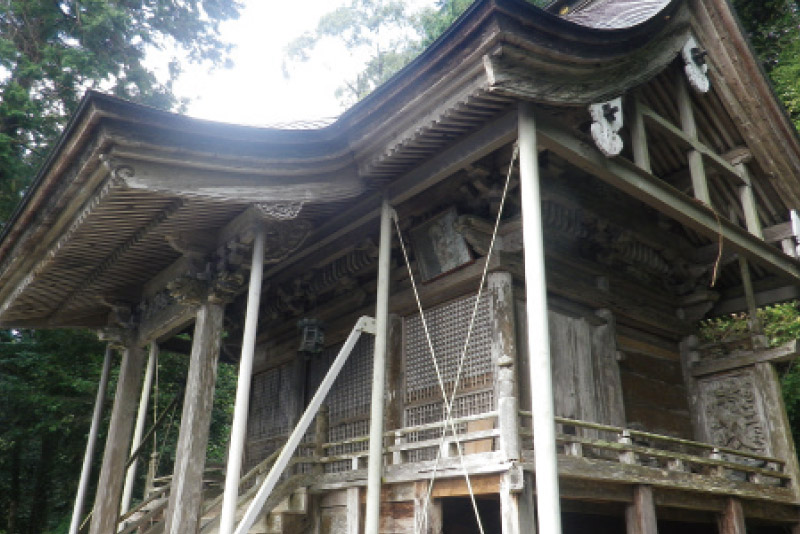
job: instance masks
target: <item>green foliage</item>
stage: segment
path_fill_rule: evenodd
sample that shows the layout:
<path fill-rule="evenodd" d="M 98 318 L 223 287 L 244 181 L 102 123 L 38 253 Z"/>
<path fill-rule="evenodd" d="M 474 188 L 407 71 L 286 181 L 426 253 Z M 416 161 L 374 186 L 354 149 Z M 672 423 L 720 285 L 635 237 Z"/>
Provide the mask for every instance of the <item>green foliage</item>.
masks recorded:
<path fill-rule="evenodd" d="M 7 0 L 0 8 L 0 221 L 6 221 L 36 168 L 41 164 L 50 144 L 61 130 L 86 89 L 97 89 L 165 109 L 174 108 L 182 103 L 172 92 L 172 84 L 180 69 L 177 57 L 170 63 L 166 80 L 161 82 L 144 59 L 149 50 L 173 47 L 189 59 L 216 65 L 225 62 L 229 47 L 219 39 L 219 22 L 238 16 L 239 3 L 235 0 L 187 0 L 179 2 L 168 0 Z"/>
<path fill-rule="evenodd" d="M 764 307 L 758 310 L 758 319 L 768 340 L 769 346 L 778 346 L 793 340 L 800 339 L 800 303 L 795 301 L 788 303 Z M 701 323 L 700 333 L 702 341 L 712 343 L 726 342 L 745 336 L 749 331 L 747 314 L 738 314 L 711 319 Z M 800 444 L 800 365 L 795 361 L 781 369 L 781 383 L 785 406 L 796 444 Z"/>
<path fill-rule="evenodd" d="M 322 17 L 315 30 L 293 40 L 286 48 L 285 74 L 289 76 L 288 63 L 300 61 L 309 61 L 320 42 L 327 40 L 334 40 L 342 43 L 351 54 L 359 57 L 366 56 L 364 67 L 353 79 L 347 80 L 336 91 L 336 96 L 344 107 L 348 107 L 366 96 L 400 70 L 442 34 L 473 2 L 472 0 L 437 0 L 434 6 L 425 8 L 419 13 L 410 13 L 402 0 L 352 0 L 348 6 L 338 8 Z M 541 8 L 550 0 L 527 0 Z"/>
<path fill-rule="evenodd" d="M 230 47 L 219 39 L 219 23 L 238 16 L 239 0 L 6 0 L 0 4 L 0 229 L 6 222 L 86 89 L 96 89 L 164 109 L 180 109 L 185 103 L 171 92 L 173 81 L 180 72 L 180 59 L 216 66 L 225 65 Z M 60 331 L 50 332 L 0 331 L 0 534 L 66 532 L 102 362 L 102 349 L 88 332 Z M 184 378 L 186 357 L 165 355 L 162 364 L 162 404 Z M 224 431 L 229 415 L 222 403 L 215 408 L 212 451 L 217 457 L 227 438 Z M 158 76 L 146 59 L 149 50 L 177 51 L 164 74 Z M 221 371 L 221 386 L 224 390 L 229 371 Z M 230 402 L 230 393 L 222 393 L 221 402 Z"/>
<path fill-rule="evenodd" d="M 779 98 L 783 101 L 796 126 L 800 129 L 800 2 L 796 0 L 734 0 L 733 4 L 766 71 L 772 81 Z"/>

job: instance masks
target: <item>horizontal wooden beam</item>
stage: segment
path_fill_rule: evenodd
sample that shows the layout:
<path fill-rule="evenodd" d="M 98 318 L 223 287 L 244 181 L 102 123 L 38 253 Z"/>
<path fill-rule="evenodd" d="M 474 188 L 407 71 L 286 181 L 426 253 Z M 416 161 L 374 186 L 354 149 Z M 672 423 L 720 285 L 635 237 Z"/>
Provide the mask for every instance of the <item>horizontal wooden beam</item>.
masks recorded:
<path fill-rule="evenodd" d="M 783 285 L 785 286 L 775 287 L 758 291 L 754 293 L 755 303 L 757 307 L 761 307 L 796 299 L 800 299 L 800 286 L 796 285 Z M 747 310 L 747 304 L 745 296 L 741 295 L 735 297 L 725 298 L 716 303 L 714 307 L 709 313 L 710 317 L 742 312 Z"/>
<path fill-rule="evenodd" d="M 580 140 L 556 120 L 541 114 L 537 121 L 541 146 L 550 150 L 576 166 L 611 184 L 683 224 L 714 240 L 721 234 L 728 246 L 769 270 L 783 275 L 794 281 L 800 281 L 800 262 L 787 256 L 782 252 L 705 206 L 624 158 L 606 158 L 594 147 Z"/>
<path fill-rule="evenodd" d="M 707 146 L 696 139 L 689 136 L 679 128 L 645 104 L 640 104 L 641 113 L 648 123 L 659 128 L 660 130 L 676 140 L 695 150 L 699 153 L 711 163 L 726 176 L 733 180 L 734 183 L 742 185 L 746 184 L 747 180 L 727 161 L 723 157 L 716 153 Z"/>
<path fill-rule="evenodd" d="M 777 363 L 791 361 L 800 355 L 800 341 L 793 340 L 785 344 L 771 349 L 748 351 L 736 351 L 725 357 L 697 362 L 691 366 L 691 372 L 696 377 L 722 372 L 766 362 Z"/>
<path fill-rule="evenodd" d="M 300 201 L 315 202 L 330 202 L 354 197 L 365 190 L 354 163 L 336 171 L 300 176 L 272 176 L 256 173 L 251 170 L 236 173 L 228 171 L 223 172 L 164 163 L 123 158 L 115 158 L 109 162 L 116 178 L 129 188 L 156 192 L 186 198 L 195 197 L 247 203 Z"/>

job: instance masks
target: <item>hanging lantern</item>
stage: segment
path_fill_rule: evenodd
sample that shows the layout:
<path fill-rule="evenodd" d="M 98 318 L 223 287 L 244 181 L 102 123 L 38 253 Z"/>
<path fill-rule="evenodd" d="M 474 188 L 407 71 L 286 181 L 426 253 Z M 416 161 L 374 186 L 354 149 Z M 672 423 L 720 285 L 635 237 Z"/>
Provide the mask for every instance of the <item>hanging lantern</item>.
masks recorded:
<path fill-rule="evenodd" d="M 324 325 L 321 320 L 310 318 L 304 318 L 298 322 L 297 326 L 301 333 L 301 338 L 299 351 L 303 352 L 316 354 L 322 352 L 324 341 Z"/>

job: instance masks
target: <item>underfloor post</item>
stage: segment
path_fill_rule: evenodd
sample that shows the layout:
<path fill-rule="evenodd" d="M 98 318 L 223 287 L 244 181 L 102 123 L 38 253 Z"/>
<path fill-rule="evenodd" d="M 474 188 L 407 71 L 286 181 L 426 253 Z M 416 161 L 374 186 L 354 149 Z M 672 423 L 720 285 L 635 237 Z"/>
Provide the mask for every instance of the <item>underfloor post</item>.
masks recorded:
<path fill-rule="evenodd" d="M 520 191 L 523 221 L 524 264 L 526 288 L 527 336 L 534 438 L 538 525 L 541 534 L 561 534 L 560 500 L 555 436 L 554 405 L 550 355 L 547 298 L 547 290 L 545 276 L 544 251 L 536 128 L 531 104 L 523 102 L 520 106 L 519 117 Z"/>
<path fill-rule="evenodd" d="M 104 360 L 91 422 L 83 464 L 69 530 L 69 534 L 77 534 L 79 529 L 89 482 L 94 451 L 99 431 L 108 383 L 111 361 L 113 352 L 111 346 L 107 345 L 105 352 Z"/>
<path fill-rule="evenodd" d="M 247 422 L 252 371 L 262 284 L 265 247 L 265 229 L 261 226 L 256 232 L 254 240 L 244 329 L 237 387 L 226 471 L 224 494 L 220 522 L 219 534 L 231 534 L 234 529 L 235 517 Z"/>
<path fill-rule="evenodd" d="M 657 534 L 657 522 L 652 487 L 644 485 L 639 485 L 634 487 L 632 504 L 628 505 L 626 509 L 626 520 L 627 534 Z"/>
<path fill-rule="evenodd" d="M 131 340 L 126 347 L 123 354 L 106 442 L 98 483 L 89 534 L 110 534 L 116 531 L 122 487 L 128 455 L 144 362 L 144 351 Z M 133 334 L 130 339 L 136 339 Z"/>
<path fill-rule="evenodd" d="M 197 531 L 202 511 L 202 487 L 206 453 L 223 324 L 224 304 L 207 301 L 199 307 L 196 318 L 182 413 L 165 527 L 165 534 L 193 534 Z"/>
<path fill-rule="evenodd" d="M 150 394 L 158 352 L 158 346 L 156 342 L 152 342 L 150 345 L 149 357 L 145 373 L 145 378 L 140 397 L 135 428 L 131 448 L 131 454 L 138 450 L 141 442 L 147 416 L 147 411 Z M 120 514 L 124 514 L 129 509 L 138 462 L 138 458 L 134 458 L 127 471 L 126 477 L 124 485 L 120 510 Z"/>
<path fill-rule="evenodd" d="M 728 498 L 722 512 L 718 518 L 718 528 L 720 534 L 746 534 L 746 529 L 745 518 L 741 502 L 735 498 Z"/>
<path fill-rule="evenodd" d="M 391 208 L 386 197 L 384 195 L 380 220 L 380 237 L 378 263 L 378 272 L 375 321 L 376 327 L 374 348 L 371 402 L 370 436 L 368 458 L 365 534 L 378 534 L 379 527 L 381 480 L 383 464 L 384 402 L 386 364 L 388 311 L 391 241 Z"/>

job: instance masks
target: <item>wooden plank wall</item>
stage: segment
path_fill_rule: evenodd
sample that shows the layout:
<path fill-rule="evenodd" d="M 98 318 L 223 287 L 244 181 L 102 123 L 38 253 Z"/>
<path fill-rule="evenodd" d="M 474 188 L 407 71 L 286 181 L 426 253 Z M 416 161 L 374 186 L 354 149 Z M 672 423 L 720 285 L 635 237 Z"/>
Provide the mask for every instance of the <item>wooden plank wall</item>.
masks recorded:
<path fill-rule="evenodd" d="M 617 343 L 620 354 L 619 366 L 628 427 L 640 428 L 652 432 L 690 439 L 694 439 L 691 422 L 686 389 L 681 370 L 679 349 L 676 342 L 626 327 L 619 326 L 617 333 Z"/>

